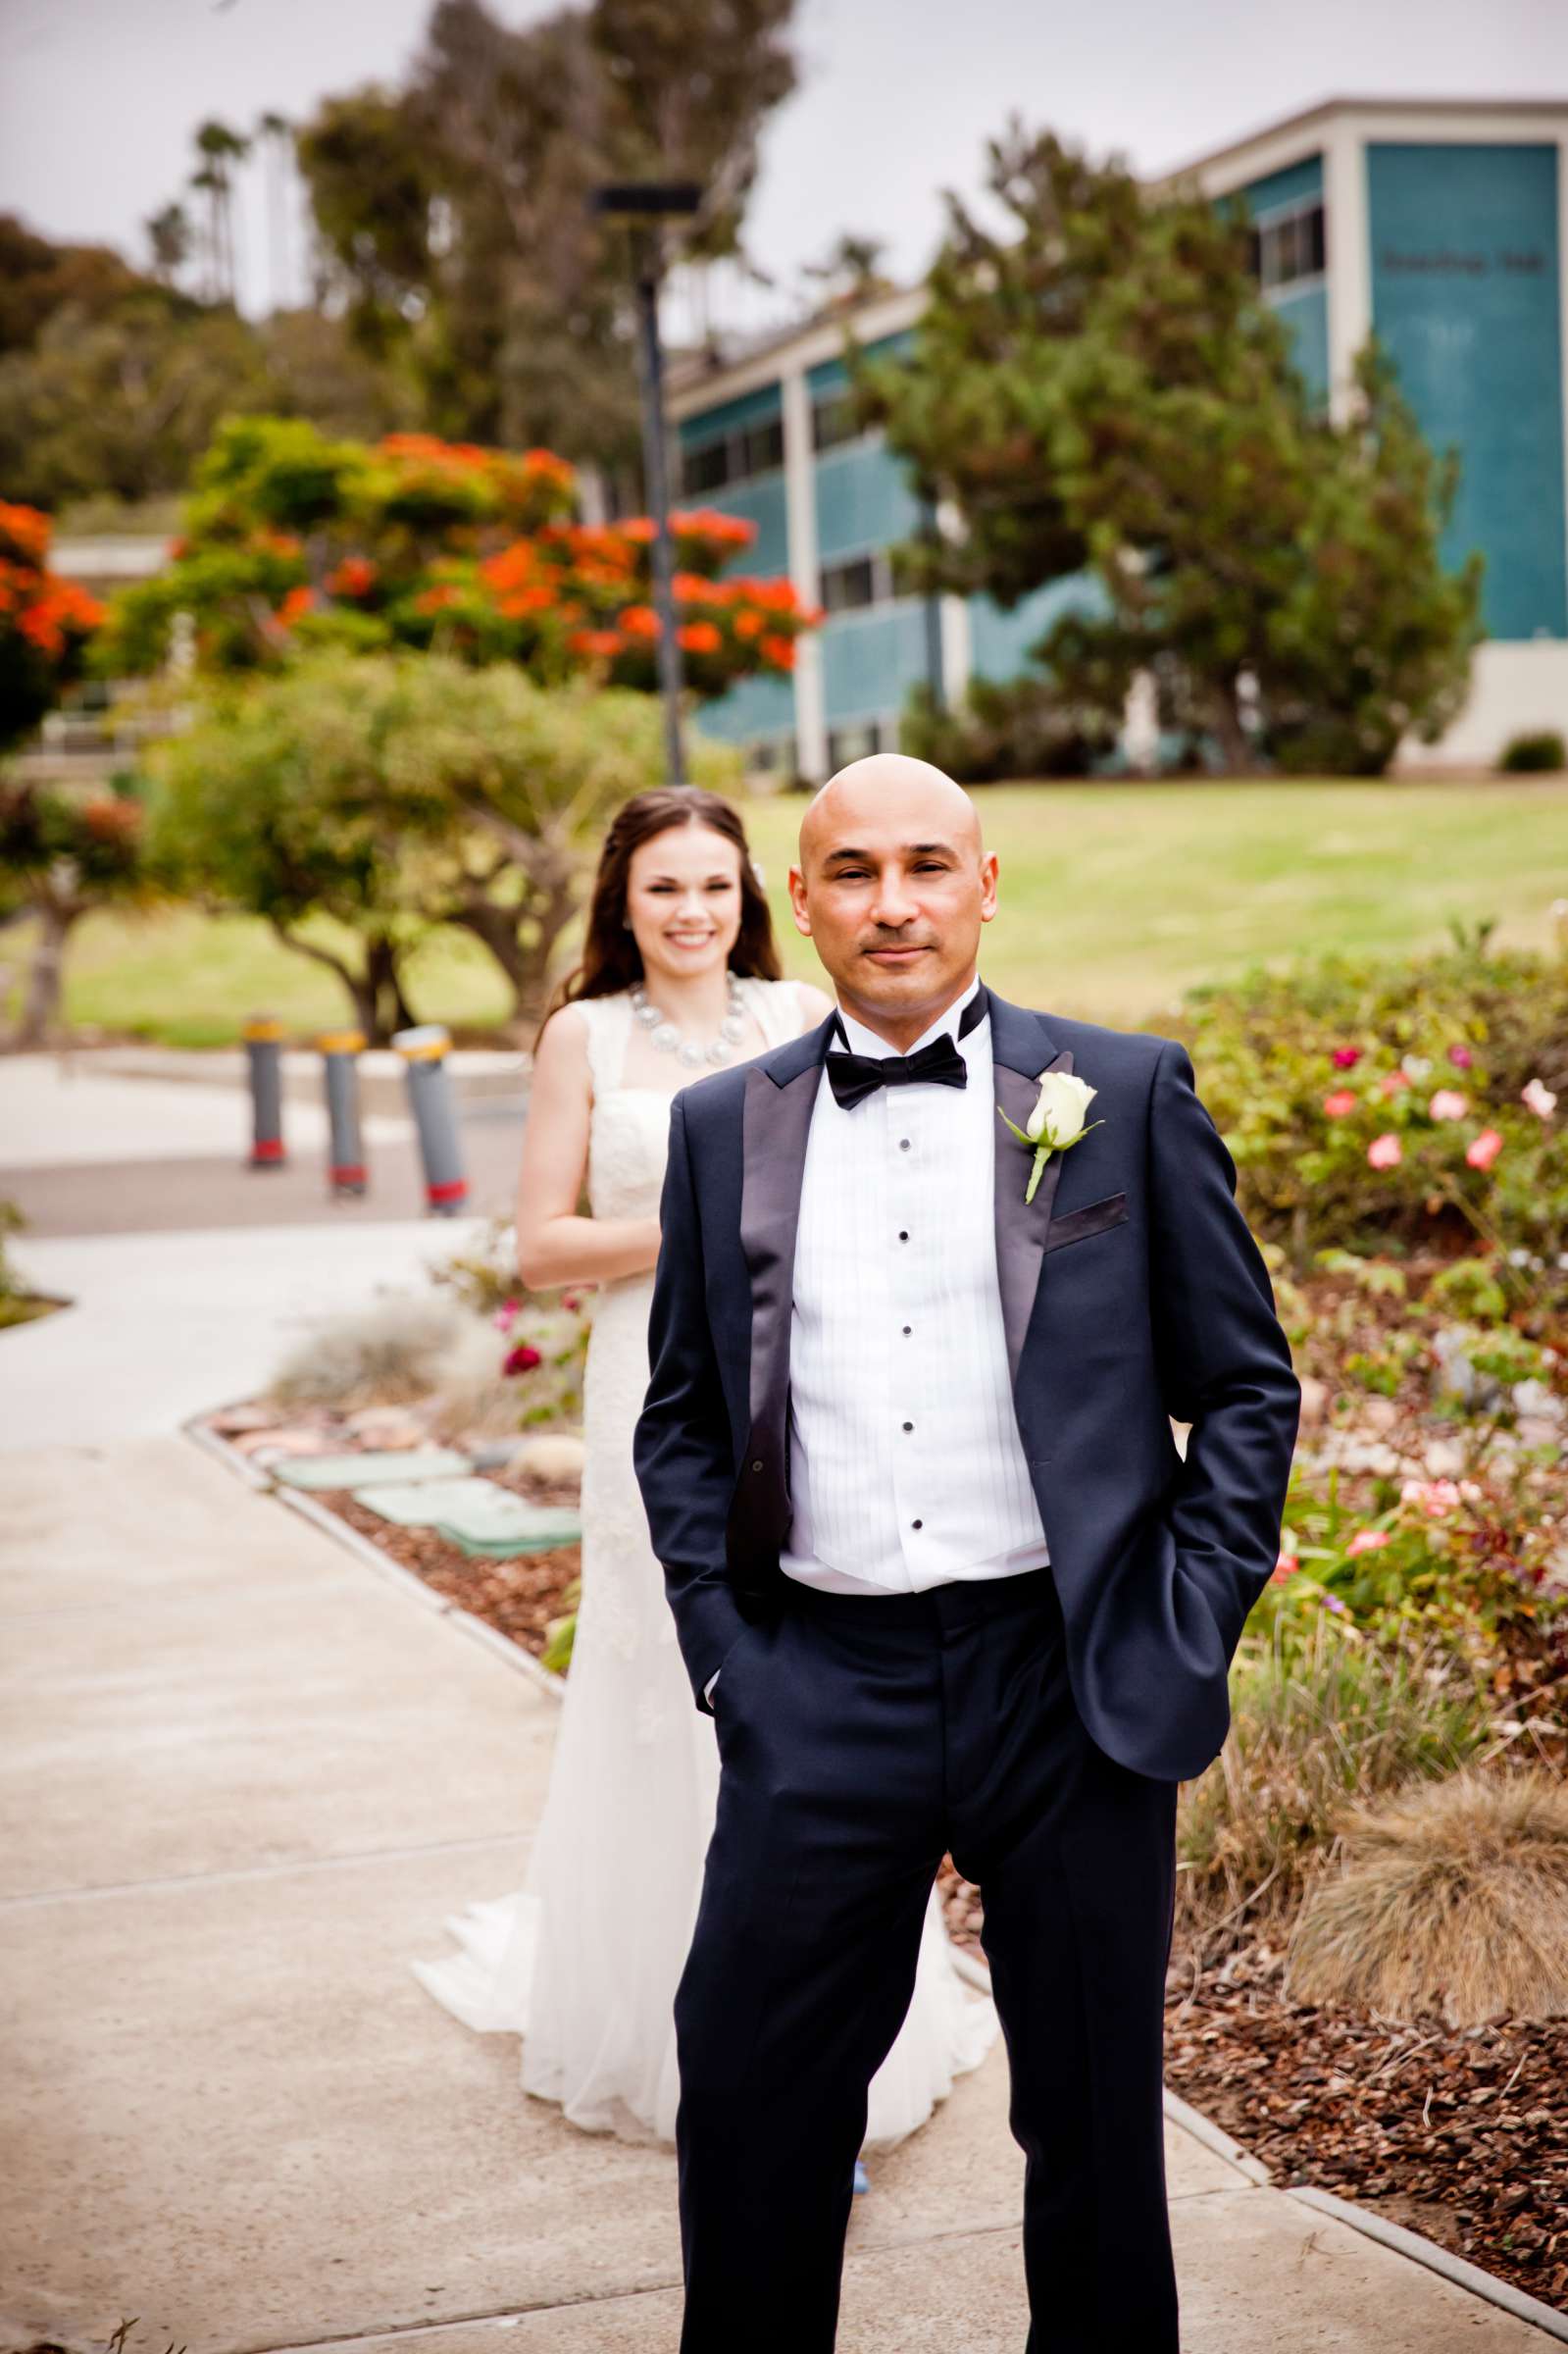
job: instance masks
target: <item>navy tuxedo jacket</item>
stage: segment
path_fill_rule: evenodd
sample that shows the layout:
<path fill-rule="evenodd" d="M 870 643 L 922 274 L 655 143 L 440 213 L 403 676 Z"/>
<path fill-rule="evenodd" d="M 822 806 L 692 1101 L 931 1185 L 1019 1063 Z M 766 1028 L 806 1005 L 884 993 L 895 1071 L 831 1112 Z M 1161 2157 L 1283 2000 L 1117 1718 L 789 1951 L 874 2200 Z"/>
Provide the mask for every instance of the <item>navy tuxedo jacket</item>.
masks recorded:
<path fill-rule="evenodd" d="M 1235 1202 L 1235 1164 L 1193 1087 L 1190 1059 L 1178 1043 L 1026 1010 L 988 992 L 996 1100 L 1023 1127 L 1046 1068 L 1074 1070 L 1097 1090 L 1085 1139 L 1047 1161 L 1033 1203 L 1023 1201 L 1033 1156 L 997 1119 L 993 1203 L 998 1278 L 1016 1411 L 1062 1606 L 1071 1692 L 1089 1736 L 1113 1759 L 1145 1776 L 1195 1778 L 1220 1751 L 1230 1722 L 1227 1670 L 1246 1616 L 1274 1567 L 1301 1397 L 1263 1260 Z M 674 1100 L 649 1334 L 650 1380 L 633 1442 L 635 1468 L 696 1701 L 747 1621 L 780 1608 L 785 1587 L 778 1557 L 790 1523 L 788 1416 L 792 1268 L 805 1150 L 832 1020 L 806 1035 L 683 1090 Z M 1170 1417 L 1192 1424 L 1184 1461 L 1171 1435 Z"/>

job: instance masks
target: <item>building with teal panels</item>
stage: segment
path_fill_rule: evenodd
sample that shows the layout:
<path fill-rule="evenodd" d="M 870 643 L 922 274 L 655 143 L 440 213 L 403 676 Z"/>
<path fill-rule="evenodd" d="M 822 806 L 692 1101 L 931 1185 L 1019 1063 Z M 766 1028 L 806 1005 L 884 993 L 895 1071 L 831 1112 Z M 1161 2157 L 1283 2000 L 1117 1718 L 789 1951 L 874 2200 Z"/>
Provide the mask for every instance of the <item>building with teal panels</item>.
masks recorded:
<path fill-rule="evenodd" d="M 1160 184 L 1194 183 L 1214 199 L 1241 203 L 1252 220 L 1254 263 L 1269 301 L 1290 329 L 1301 373 L 1337 413 L 1349 401 L 1355 353 L 1374 330 L 1391 356 L 1428 440 L 1460 456 L 1460 487 L 1445 545 L 1456 563 L 1474 548 L 1483 554 L 1485 627 L 1469 703 L 1440 748 L 1411 747 L 1415 758 L 1489 765 L 1514 733 L 1568 725 L 1568 542 L 1564 256 L 1568 243 L 1568 103 L 1331 101 L 1201 159 Z M 745 568 L 788 573 L 802 598 L 826 609 L 823 627 L 804 641 L 793 679 L 753 682 L 704 711 L 704 728 L 745 745 L 756 768 L 819 779 L 860 752 L 896 743 L 899 712 L 915 681 L 956 697 L 972 675 L 1010 678 L 1083 582 L 1057 582 L 1007 614 L 983 597 L 924 599 L 893 594 L 887 549 L 936 521 L 921 514 L 903 471 L 876 433 L 858 434 L 842 394 L 844 328 L 869 349 L 897 349 L 918 321 L 923 295 L 915 288 L 801 328 L 721 361 L 682 362 L 672 377 L 683 496 L 753 519 L 759 534 Z"/>

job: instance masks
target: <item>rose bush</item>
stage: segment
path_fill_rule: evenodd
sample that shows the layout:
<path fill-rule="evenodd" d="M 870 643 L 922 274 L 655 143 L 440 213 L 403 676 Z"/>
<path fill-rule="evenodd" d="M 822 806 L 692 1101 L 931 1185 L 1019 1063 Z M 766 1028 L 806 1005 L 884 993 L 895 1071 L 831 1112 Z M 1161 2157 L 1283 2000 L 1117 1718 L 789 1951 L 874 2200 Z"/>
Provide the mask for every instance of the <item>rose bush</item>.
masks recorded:
<path fill-rule="evenodd" d="M 1568 963 L 1469 945 L 1428 957 L 1388 963 L 1338 957 L 1189 993 L 1184 1025 L 1204 1097 L 1237 1161 L 1239 1198 L 1255 1230 L 1282 1243 L 1298 1269 L 1323 1246 L 1358 1249 L 1483 1240 L 1501 1256 L 1505 1281 L 1559 1280 L 1568 1258 Z"/>

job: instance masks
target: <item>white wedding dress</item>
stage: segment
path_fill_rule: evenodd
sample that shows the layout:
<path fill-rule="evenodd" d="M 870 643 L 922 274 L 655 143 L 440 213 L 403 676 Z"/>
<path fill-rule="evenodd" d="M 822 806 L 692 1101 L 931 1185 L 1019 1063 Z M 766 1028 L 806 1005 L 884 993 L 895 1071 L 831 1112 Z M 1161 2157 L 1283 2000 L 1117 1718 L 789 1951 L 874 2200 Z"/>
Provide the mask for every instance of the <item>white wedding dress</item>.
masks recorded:
<path fill-rule="evenodd" d="M 520 2032 L 524 2090 L 557 2103 L 575 2125 L 638 2140 L 673 2140 L 679 2089 L 672 2004 L 694 1925 L 720 1770 L 713 1721 L 694 1708 L 632 1466 L 632 1438 L 647 1382 L 647 1326 L 653 1280 L 649 1272 L 599 1285 L 584 1369 L 582 1605 L 544 1811 L 521 1891 L 477 1904 L 446 1923 L 462 1950 L 445 1960 L 412 1965 L 423 1985 L 474 2030 Z M 593 1215 L 621 1219 L 657 1214 L 665 1161 L 674 1060 L 650 1048 L 623 993 L 584 1001 L 592 1090 L 587 1194 Z M 867 2144 L 892 2144 L 922 2124 L 959 2073 L 979 2065 L 998 2029 L 993 2006 L 959 1979 L 935 1892 L 926 1919 L 915 1992 L 904 2026 L 871 2087 Z M 744 978 L 740 993 L 770 1048 L 797 1034 L 802 1018 L 794 986 Z"/>

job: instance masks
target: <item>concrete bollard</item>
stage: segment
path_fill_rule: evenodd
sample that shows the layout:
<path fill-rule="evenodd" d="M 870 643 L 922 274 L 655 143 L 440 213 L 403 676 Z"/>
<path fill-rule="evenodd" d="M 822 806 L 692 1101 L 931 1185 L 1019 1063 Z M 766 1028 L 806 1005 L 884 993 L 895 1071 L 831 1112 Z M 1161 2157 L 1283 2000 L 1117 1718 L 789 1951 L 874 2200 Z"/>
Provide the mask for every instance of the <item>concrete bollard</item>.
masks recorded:
<path fill-rule="evenodd" d="M 425 1024 L 393 1034 L 392 1045 L 403 1058 L 408 1098 L 417 1128 L 430 1214 L 441 1216 L 459 1215 L 467 1200 L 467 1183 L 463 1171 L 455 1100 L 446 1058 L 450 1046 L 449 1032 L 440 1024 Z"/>
<path fill-rule="evenodd" d="M 281 1119 L 281 1059 L 282 1024 L 272 1017 L 257 1015 L 246 1021 L 242 1034 L 246 1050 L 252 1108 L 252 1143 L 248 1164 L 254 1169 L 283 1167 L 285 1160 Z"/>
<path fill-rule="evenodd" d="M 329 1129 L 329 1189 L 334 1198 L 363 1196 L 367 1189 L 367 1173 L 363 1152 L 359 1108 L 358 1056 L 366 1045 L 363 1033 L 347 1030 L 323 1034 L 317 1042 L 324 1058 L 325 1091 Z"/>

